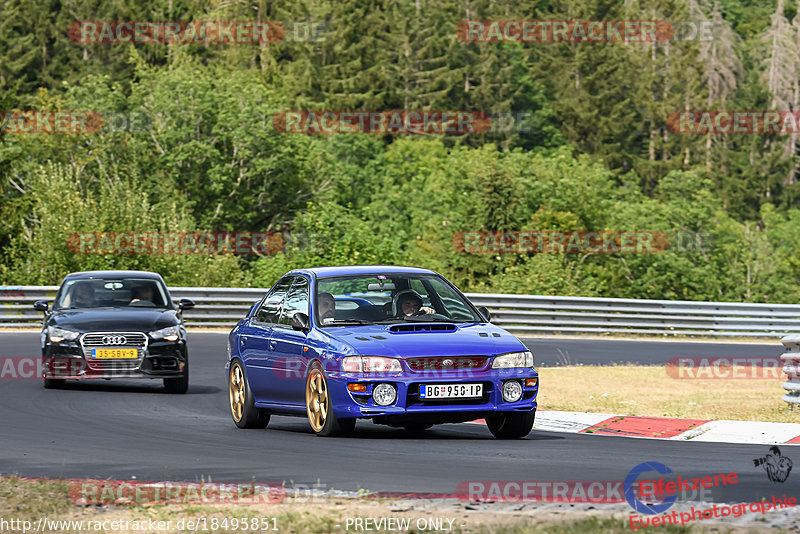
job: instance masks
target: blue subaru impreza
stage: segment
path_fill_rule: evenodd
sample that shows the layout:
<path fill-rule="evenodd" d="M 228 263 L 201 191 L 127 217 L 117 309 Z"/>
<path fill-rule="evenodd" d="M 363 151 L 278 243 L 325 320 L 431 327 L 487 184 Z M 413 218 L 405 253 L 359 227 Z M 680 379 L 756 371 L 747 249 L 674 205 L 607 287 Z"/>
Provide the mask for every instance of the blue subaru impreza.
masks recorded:
<path fill-rule="evenodd" d="M 532 430 L 537 405 L 538 377 L 531 352 L 515 336 L 489 322 L 489 311 L 476 308 L 455 286 L 439 274 L 428 269 L 393 266 L 340 266 L 293 270 L 282 277 L 229 333 L 227 369 L 231 415 L 239 428 L 265 428 L 272 414 L 306 416 L 314 433 L 325 436 L 352 433 L 357 418 L 371 418 L 374 422 L 419 432 L 436 424 L 483 420 L 496 438 L 521 438 Z"/>

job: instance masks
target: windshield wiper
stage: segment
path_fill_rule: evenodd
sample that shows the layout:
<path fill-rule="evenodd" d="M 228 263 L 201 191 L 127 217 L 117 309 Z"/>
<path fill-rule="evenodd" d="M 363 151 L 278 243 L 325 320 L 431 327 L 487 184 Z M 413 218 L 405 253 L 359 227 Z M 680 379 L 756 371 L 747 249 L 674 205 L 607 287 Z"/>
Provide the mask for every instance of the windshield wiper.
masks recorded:
<path fill-rule="evenodd" d="M 322 326 L 337 325 L 357 325 L 376 324 L 371 321 L 364 320 L 360 319 L 342 319 L 340 320 L 336 320 L 326 321 L 321 323 Z"/>
<path fill-rule="evenodd" d="M 451 319 L 437 314 L 425 314 L 421 315 L 411 315 L 403 317 L 403 321 L 418 322 L 455 322 Z"/>
<path fill-rule="evenodd" d="M 374 324 L 401 324 L 405 321 L 410 322 L 465 322 L 463 321 L 457 321 L 438 314 L 424 314 L 422 315 L 415 315 L 392 318 L 383 321 L 379 321 Z"/>

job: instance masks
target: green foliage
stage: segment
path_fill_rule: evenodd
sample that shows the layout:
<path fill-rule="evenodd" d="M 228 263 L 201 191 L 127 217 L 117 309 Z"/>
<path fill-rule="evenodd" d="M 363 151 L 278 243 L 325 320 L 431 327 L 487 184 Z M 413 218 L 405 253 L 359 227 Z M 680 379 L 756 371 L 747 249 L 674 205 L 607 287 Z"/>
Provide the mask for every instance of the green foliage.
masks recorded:
<path fill-rule="evenodd" d="M 765 57 L 783 57 L 789 49 L 764 47 L 771 20 L 800 27 L 795 2 L 776 15 L 775 2 L 666 0 L 553 2 L 389 0 L 239 2 L 163 0 L 139 5 L 122 0 L 29 3 L 13 0 L 0 6 L 0 104 L 2 109 L 93 110 L 106 116 L 136 114 L 133 129 L 110 128 L 89 135 L 0 134 L 0 283 L 53 284 L 69 271 L 98 268 L 156 269 L 174 285 L 270 285 L 284 272 L 294 267 L 342 264 L 408 264 L 434 268 L 466 290 L 621 297 L 789 302 L 800 299 L 800 264 L 793 249 L 800 240 L 797 172 L 798 139 L 783 135 L 692 135 L 675 133 L 667 123 L 668 114 L 682 109 L 769 109 L 778 95 L 797 111 L 797 69 L 785 68 L 790 77 L 764 82 Z M 717 41 L 675 40 L 665 43 L 465 43 L 456 36 L 456 26 L 464 19 L 712 20 L 721 25 Z M 275 113 L 290 110 L 473 110 L 526 118 L 522 128 L 459 136 L 341 134 L 337 136 L 282 134 L 271 126 Z M 95 45 L 70 42 L 66 29 L 74 20 L 172 20 L 279 20 L 291 32 L 282 42 L 220 45 Z M 271 256 L 76 254 L 67 247 L 67 237 L 76 232 L 280 231 L 286 250 Z M 477 231 L 633 231 L 661 232 L 670 240 L 668 249 L 646 254 L 465 254 L 454 245 L 454 234 Z"/>

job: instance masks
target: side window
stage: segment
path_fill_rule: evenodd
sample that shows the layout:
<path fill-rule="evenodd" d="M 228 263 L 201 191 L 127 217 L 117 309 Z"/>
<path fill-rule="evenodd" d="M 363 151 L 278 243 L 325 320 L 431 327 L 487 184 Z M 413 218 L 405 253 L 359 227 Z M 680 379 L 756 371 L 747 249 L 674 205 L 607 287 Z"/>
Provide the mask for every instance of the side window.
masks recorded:
<path fill-rule="evenodd" d="M 281 279 L 267 296 L 255 315 L 255 321 L 262 323 L 277 323 L 280 315 L 281 306 L 294 278 L 295 277 L 286 277 Z"/>
<path fill-rule="evenodd" d="M 436 292 L 444 305 L 446 309 L 446 315 L 453 319 L 460 320 L 474 320 L 474 314 L 458 295 L 448 286 L 440 280 L 432 279 L 430 282 L 432 290 Z"/>
<path fill-rule="evenodd" d="M 430 300 L 428 297 L 428 292 L 426 288 L 423 284 L 421 280 L 417 279 L 413 279 L 409 281 L 409 288 L 415 291 L 422 297 L 424 305 L 430 305 Z"/>
<path fill-rule="evenodd" d="M 283 312 L 278 324 L 286 325 L 290 325 L 294 314 L 300 312 L 308 315 L 309 311 L 309 292 L 308 281 L 303 277 L 297 277 L 294 284 L 291 288 L 283 306 Z"/>

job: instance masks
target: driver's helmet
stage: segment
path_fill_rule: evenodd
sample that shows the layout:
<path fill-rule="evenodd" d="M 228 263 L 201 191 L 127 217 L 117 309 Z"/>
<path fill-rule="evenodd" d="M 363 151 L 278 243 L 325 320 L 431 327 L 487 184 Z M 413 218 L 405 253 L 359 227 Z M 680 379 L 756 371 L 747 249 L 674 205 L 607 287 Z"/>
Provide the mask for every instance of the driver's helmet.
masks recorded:
<path fill-rule="evenodd" d="M 393 298 L 392 307 L 392 316 L 396 317 L 402 315 L 401 303 L 402 301 L 410 299 L 419 301 L 420 307 L 423 305 L 423 300 L 420 294 L 412 289 L 407 289 L 398 292 Z"/>

